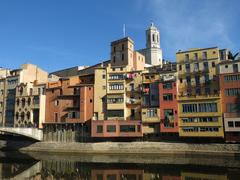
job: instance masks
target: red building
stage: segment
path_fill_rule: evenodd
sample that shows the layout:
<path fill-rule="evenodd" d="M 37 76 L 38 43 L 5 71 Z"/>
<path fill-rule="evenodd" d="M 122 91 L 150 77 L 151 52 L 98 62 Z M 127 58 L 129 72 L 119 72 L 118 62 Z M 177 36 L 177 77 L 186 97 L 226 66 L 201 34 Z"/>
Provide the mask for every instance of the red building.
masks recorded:
<path fill-rule="evenodd" d="M 225 139 L 228 142 L 240 142 L 240 68 L 240 60 L 229 60 L 227 61 L 221 62 L 219 67 L 220 73 L 220 88 L 222 103 L 222 110 L 224 119 L 224 123 Z"/>
<path fill-rule="evenodd" d="M 94 89 L 93 84 L 86 84 L 91 82 L 91 80 L 86 80 L 89 78 L 83 77 L 75 76 L 68 78 L 62 78 L 58 81 L 54 82 L 48 82 L 46 89 L 46 107 L 45 122 L 43 123 L 44 131 L 44 140 L 47 141 L 82 141 L 85 137 L 90 137 L 91 119 L 93 115 Z M 88 77 L 91 79 L 93 77 Z"/>
<path fill-rule="evenodd" d="M 160 107 L 159 105 L 160 111 L 160 120 L 161 118 L 160 127 L 160 133 L 163 134 L 169 134 L 178 135 L 178 113 L 177 94 L 177 88 L 175 75 L 173 73 L 172 75 L 168 74 L 169 75 L 163 75 L 161 78 L 159 85 L 159 101 Z"/>

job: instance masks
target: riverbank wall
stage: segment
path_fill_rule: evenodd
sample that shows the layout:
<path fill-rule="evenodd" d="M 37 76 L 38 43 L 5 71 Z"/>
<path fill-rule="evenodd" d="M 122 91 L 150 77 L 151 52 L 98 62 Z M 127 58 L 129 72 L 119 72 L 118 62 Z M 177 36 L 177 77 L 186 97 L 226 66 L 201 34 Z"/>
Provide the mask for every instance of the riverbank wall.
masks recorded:
<path fill-rule="evenodd" d="M 58 153 L 91 154 L 134 154 L 157 155 L 175 154 L 194 155 L 199 155 L 220 156 L 229 156 L 240 157 L 240 144 L 216 144 L 212 143 L 208 144 L 178 143 L 156 142 L 112 142 L 90 143 L 67 143 L 45 142 L 38 142 L 28 146 L 20 148 L 20 151 L 25 152 L 45 152 Z"/>

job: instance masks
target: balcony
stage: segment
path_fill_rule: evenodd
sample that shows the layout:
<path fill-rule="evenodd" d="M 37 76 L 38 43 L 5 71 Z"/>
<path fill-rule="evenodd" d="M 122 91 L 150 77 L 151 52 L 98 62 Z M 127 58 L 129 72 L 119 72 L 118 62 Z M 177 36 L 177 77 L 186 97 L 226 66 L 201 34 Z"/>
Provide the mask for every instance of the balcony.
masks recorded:
<path fill-rule="evenodd" d="M 181 94 L 183 95 L 179 95 L 178 98 L 179 101 L 194 100 L 209 99 L 207 100 L 214 99 L 220 99 L 220 94 L 203 95 L 193 95 Z"/>
<path fill-rule="evenodd" d="M 60 95 L 59 94 L 58 99 L 70 99 L 80 97 L 80 94 L 66 94 L 64 95 Z"/>
<path fill-rule="evenodd" d="M 126 87 L 125 90 L 127 93 L 140 93 L 142 90 L 142 88 L 140 87 Z"/>
<path fill-rule="evenodd" d="M 142 111 L 142 122 L 145 123 L 160 123 L 160 109 L 158 108 L 153 109 L 151 108 L 143 108 Z M 150 112 L 151 110 L 151 114 Z"/>
<path fill-rule="evenodd" d="M 139 99 L 129 98 L 131 99 L 127 99 L 126 102 L 127 105 L 140 105 L 141 104 L 141 100 Z"/>

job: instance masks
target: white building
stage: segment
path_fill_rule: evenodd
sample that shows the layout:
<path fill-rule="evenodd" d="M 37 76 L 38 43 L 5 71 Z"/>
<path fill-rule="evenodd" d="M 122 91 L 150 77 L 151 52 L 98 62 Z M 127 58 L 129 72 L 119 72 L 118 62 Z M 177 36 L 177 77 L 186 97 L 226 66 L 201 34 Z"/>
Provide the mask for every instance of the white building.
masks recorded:
<path fill-rule="evenodd" d="M 158 65 L 162 66 L 162 50 L 160 47 L 160 33 L 156 26 L 155 27 L 153 23 L 152 22 L 150 26 L 146 31 L 146 48 L 144 49 L 139 50 L 139 52 L 143 54 L 145 57 L 146 64 L 155 65 L 153 66 Z"/>

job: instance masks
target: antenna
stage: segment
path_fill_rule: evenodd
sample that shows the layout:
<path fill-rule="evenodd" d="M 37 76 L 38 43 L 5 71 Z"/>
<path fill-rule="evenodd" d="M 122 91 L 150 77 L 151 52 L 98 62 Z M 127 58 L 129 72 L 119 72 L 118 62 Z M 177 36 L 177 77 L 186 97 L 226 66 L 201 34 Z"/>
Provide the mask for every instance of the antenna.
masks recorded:
<path fill-rule="evenodd" d="M 124 23 L 123 26 L 123 37 L 126 37 L 126 28 Z"/>

